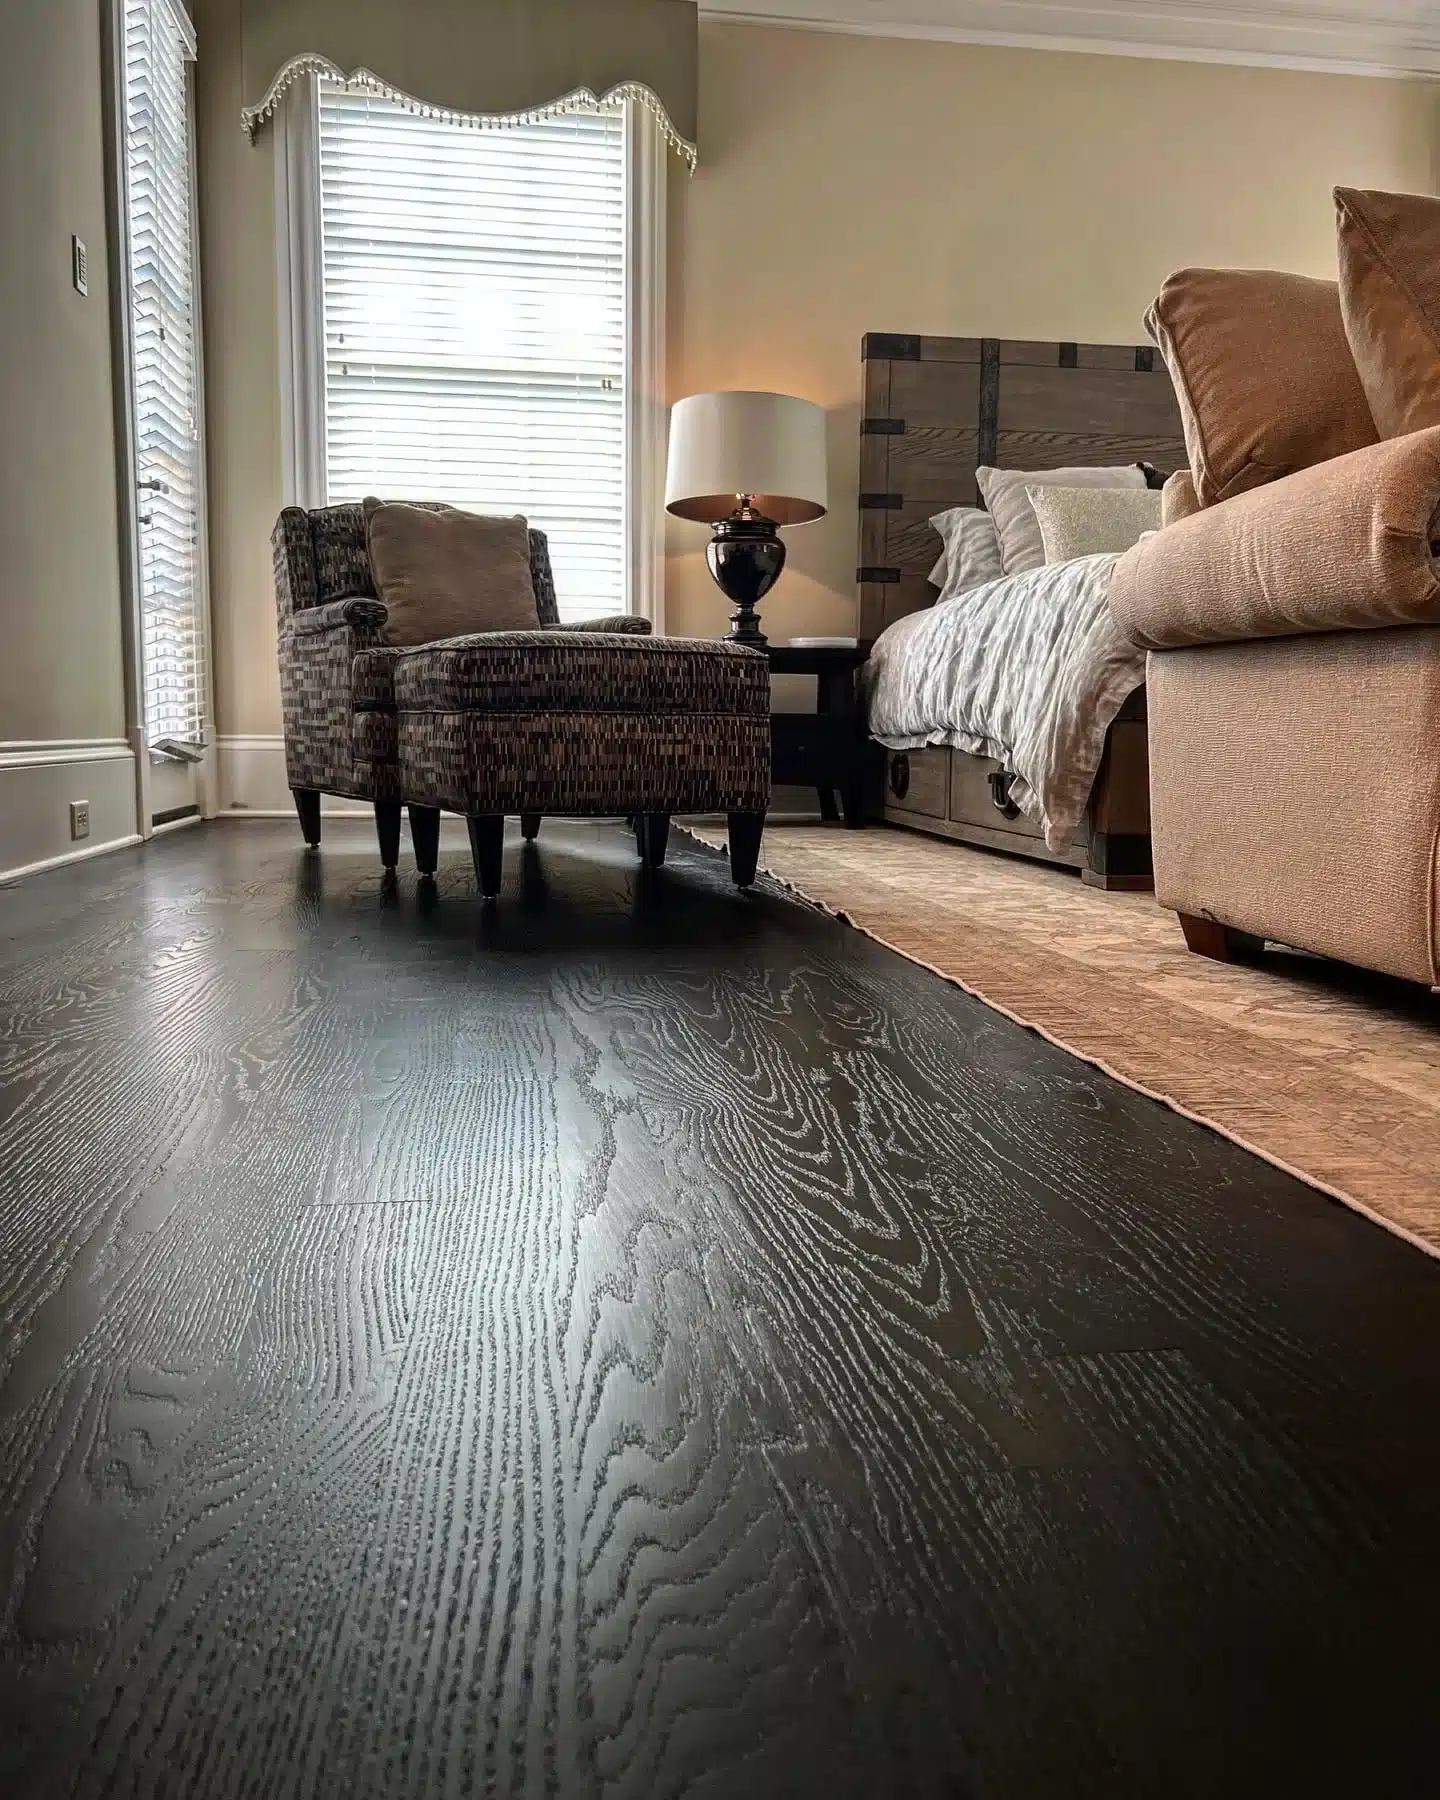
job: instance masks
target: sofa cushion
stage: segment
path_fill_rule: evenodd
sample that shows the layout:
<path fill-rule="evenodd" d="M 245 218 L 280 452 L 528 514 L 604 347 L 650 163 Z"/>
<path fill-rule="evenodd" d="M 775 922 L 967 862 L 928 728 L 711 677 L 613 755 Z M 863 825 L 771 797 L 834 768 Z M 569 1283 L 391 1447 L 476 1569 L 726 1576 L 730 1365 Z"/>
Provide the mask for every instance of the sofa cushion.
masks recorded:
<path fill-rule="evenodd" d="M 397 661 L 403 653 L 399 647 L 379 646 L 362 650 L 354 658 L 351 670 L 351 700 L 354 708 L 360 709 L 393 711 L 395 706 L 394 673 Z"/>
<path fill-rule="evenodd" d="M 1162 524 L 1168 526 L 1193 515 L 1201 510 L 1192 475 L 1188 470 L 1179 470 L 1169 477 L 1162 490 Z"/>
<path fill-rule="evenodd" d="M 1440 424 L 1440 198 L 1341 188 L 1335 190 L 1339 229 L 1340 297 L 1347 337 L 1379 434 L 1390 438 Z"/>
<path fill-rule="evenodd" d="M 528 527 L 523 516 L 495 517 L 366 499 L 364 511 L 370 563 L 378 593 L 388 608 L 386 640 L 400 646 L 422 645 L 466 633 L 536 628 L 540 623 L 530 570 Z"/>
<path fill-rule="evenodd" d="M 768 714 L 770 693 L 768 660 L 753 650 L 713 640 L 544 631 L 487 633 L 405 652 L 396 663 L 395 694 L 402 712 L 563 713 L 567 712 L 708 713 Z"/>
<path fill-rule="evenodd" d="M 1440 433 L 1440 427 L 1385 441 L 1297 473 L 1179 522 L 1136 545 L 1116 563 L 1109 599 L 1117 625 L 1133 642 L 1149 649 L 1313 633 L 1440 623 L 1440 575 L 1433 546 L 1440 531 Z"/>
<path fill-rule="evenodd" d="M 1147 327 L 1164 355 L 1177 394 L 1197 497 L 1204 507 L 1374 442 L 1377 434 L 1346 336 L 1337 283 L 1270 271 L 1186 269 L 1170 276 L 1146 318 Z"/>

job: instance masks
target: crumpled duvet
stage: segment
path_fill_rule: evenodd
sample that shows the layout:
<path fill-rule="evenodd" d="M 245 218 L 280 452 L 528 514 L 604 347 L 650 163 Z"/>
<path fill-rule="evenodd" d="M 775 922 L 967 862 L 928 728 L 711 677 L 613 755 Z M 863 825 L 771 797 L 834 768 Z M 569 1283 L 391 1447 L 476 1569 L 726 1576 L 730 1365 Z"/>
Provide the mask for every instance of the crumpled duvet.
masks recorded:
<path fill-rule="evenodd" d="M 942 743 L 997 760 L 1015 776 L 1010 791 L 1014 802 L 1042 825 L 1048 848 L 1058 852 L 1070 847 L 1102 759 L 1108 728 L 1130 694 L 1144 682 L 1145 654 L 1122 637 L 1111 616 L 1107 595 L 1117 556 L 1106 553 L 1049 565 L 987 583 L 896 622 L 879 637 L 863 673 L 871 736 L 896 751 Z"/>

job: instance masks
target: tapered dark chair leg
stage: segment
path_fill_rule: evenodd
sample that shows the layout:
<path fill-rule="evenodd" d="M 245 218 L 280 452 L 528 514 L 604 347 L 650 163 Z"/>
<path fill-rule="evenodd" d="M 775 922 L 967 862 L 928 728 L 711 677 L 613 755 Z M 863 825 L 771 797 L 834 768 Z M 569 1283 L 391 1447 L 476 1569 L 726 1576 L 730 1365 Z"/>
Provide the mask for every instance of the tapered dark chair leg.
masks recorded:
<path fill-rule="evenodd" d="M 296 788 L 292 792 L 305 842 L 312 847 L 318 847 L 321 840 L 321 829 L 320 792 L 314 789 Z"/>
<path fill-rule="evenodd" d="M 543 815 L 539 813 L 521 813 L 521 830 L 523 839 L 528 842 L 534 841 L 538 836 Z"/>
<path fill-rule="evenodd" d="M 755 879 L 765 822 L 765 812 L 742 812 L 728 814 L 729 855 L 732 877 L 736 885 L 743 888 L 751 885 Z"/>
<path fill-rule="evenodd" d="M 637 845 L 642 863 L 646 868 L 657 869 L 663 866 L 666 854 L 670 822 L 670 813 L 652 811 L 638 814 L 636 827 Z"/>
<path fill-rule="evenodd" d="M 481 895 L 488 899 L 498 895 L 502 881 L 505 819 L 503 815 L 468 816 L 467 822 L 477 883 Z"/>
<path fill-rule="evenodd" d="M 408 807 L 412 842 L 417 868 L 420 874 L 430 876 L 435 874 L 438 864 L 440 809 L 412 804 Z"/>
<path fill-rule="evenodd" d="M 402 820 L 402 808 L 400 802 L 376 801 L 374 805 L 375 820 L 382 863 L 387 870 L 393 870 L 398 863 Z"/>

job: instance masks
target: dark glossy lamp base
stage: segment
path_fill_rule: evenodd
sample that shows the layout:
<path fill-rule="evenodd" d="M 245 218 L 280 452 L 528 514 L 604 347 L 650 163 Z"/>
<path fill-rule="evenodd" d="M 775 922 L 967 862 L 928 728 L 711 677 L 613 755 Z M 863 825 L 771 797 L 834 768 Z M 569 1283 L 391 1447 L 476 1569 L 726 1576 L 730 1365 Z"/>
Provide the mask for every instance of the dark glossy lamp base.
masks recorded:
<path fill-rule="evenodd" d="M 745 502 L 734 514 L 716 524 L 707 553 L 708 566 L 718 586 L 735 605 L 728 640 L 760 648 L 768 641 L 761 628 L 757 612 L 758 602 L 770 591 L 785 566 L 786 550 L 775 522 Z"/>

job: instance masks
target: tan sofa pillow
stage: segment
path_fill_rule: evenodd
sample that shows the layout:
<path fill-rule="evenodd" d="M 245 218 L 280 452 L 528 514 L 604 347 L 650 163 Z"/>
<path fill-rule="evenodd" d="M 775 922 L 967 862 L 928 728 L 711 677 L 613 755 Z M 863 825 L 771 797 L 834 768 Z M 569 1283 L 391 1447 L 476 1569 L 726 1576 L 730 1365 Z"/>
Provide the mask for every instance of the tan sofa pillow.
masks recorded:
<path fill-rule="evenodd" d="M 1193 477 L 1188 470 L 1179 470 L 1170 476 L 1165 483 L 1162 491 L 1162 523 L 1167 527 L 1202 510 L 1195 489 Z"/>
<path fill-rule="evenodd" d="M 468 633 L 541 628 L 529 565 L 528 523 L 524 517 L 491 517 L 450 509 L 442 511 L 366 498 L 364 505 L 367 545 L 377 593 L 387 606 L 386 640 L 393 645 L 414 646 Z"/>
<path fill-rule="evenodd" d="M 1112 616 L 1129 641 L 1148 649 L 1406 625 L 1440 625 L 1440 575 L 1434 543 L 1440 532 L 1440 431 L 1439 427 L 1377 444 L 1297 473 L 1177 523 L 1139 543 L 1116 562 L 1109 595 Z"/>
<path fill-rule="evenodd" d="M 1204 507 L 1374 442 L 1377 434 L 1346 337 L 1337 284 L 1290 274 L 1266 271 L 1188 269 L 1170 276 L 1147 316 L 1146 325 L 1164 355 L 1177 394 L 1197 497 Z"/>
<path fill-rule="evenodd" d="M 1393 438 L 1440 423 L 1440 198 L 1336 188 L 1341 308 L 1351 350 L 1380 436 Z"/>

